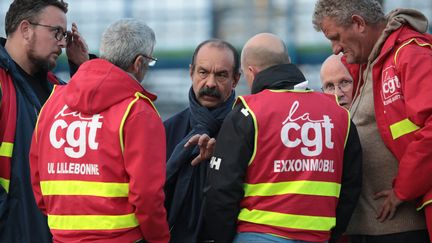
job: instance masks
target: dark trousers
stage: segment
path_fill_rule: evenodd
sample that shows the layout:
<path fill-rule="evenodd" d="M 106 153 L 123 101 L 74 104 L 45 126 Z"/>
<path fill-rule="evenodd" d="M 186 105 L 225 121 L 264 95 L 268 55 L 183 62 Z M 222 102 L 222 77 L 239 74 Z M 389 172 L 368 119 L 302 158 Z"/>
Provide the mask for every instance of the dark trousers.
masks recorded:
<path fill-rule="evenodd" d="M 348 238 L 350 238 L 350 243 L 430 243 L 429 238 L 427 230 L 418 230 L 416 231 L 412 231 L 383 235 L 376 236 L 366 235 L 352 235 Z"/>

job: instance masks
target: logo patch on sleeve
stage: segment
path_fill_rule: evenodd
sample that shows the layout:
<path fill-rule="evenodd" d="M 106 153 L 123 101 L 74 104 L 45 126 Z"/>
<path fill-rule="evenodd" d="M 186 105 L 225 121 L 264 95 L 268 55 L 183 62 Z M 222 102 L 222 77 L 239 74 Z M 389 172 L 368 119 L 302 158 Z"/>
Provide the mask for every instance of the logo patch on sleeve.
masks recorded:
<path fill-rule="evenodd" d="M 219 170 L 221 163 L 222 159 L 220 158 L 212 157 L 210 163 L 210 168 L 212 169 Z"/>

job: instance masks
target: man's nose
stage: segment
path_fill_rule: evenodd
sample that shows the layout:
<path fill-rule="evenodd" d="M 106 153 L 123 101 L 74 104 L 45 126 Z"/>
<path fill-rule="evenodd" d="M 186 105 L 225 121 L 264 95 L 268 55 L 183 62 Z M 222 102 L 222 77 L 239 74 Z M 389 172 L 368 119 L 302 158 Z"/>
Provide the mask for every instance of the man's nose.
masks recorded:
<path fill-rule="evenodd" d="M 343 49 L 340 45 L 336 43 L 332 43 L 332 48 L 333 54 L 338 55 Z"/>
<path fill-rule="evenodd" d="M 344 94 L 341 87 L 336 85 L 335 86 L 335 95 L 336 93 L 337 97 L 341 97 L 345 95 Z"/>
<path fill-rule="evenodd" d="M 214 74 L 210 74 L 208 77 L 208 79 L 206 81 L 206 86 L 210 88 L 212 88 L 216 87 L 216 78 Z"/>
<path fill-rule="evenodd" d="M 67 44 L 67 38 L 63 38 L 59 41 L 57 42 L 59 42 L 59 46 L 61 46 L 61 48 L 66 48 Z"/>

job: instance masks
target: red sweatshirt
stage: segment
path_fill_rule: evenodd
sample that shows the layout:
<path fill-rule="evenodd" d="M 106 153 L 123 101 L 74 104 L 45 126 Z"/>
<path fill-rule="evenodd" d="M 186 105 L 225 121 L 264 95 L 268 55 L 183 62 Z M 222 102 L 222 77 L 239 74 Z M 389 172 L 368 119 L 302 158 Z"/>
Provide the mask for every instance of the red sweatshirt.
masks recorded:
<path fill-rule="evenodd" d="M 133 242 L 143 238 L 148 242 L 169 242 L 169 235 L 165 212 L 163 187 L 165 180 L 165 132 L 160 118 L 151 101 L 157 98 L 143 89 L 140 84 L 124 71 L 101 58 L 84 63 L 66 86 L 57 86 L 41 111 L 33 138 L 30 156 L 32 184 L 36 200 L 40 209 L 48 215 L 48 223 L 55 242 Z"/>

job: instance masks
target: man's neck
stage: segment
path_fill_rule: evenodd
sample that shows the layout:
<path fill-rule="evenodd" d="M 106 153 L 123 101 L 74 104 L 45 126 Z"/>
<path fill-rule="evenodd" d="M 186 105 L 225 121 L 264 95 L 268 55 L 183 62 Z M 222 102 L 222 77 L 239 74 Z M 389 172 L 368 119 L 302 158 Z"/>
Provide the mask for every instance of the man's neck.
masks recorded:
<path fill-rule="evenodd" d="M 13 37 L 9 37 L 6 41 L 5 48 L 8 54 L 10 55 L 14 62 L 18 64 L 27 74 L 32 75 L 34 74 L 33 66 L 29 60 L 25 52 L 24 45 L 24 43 L 21 43 L 21 41 L 13 39 Z"/>

